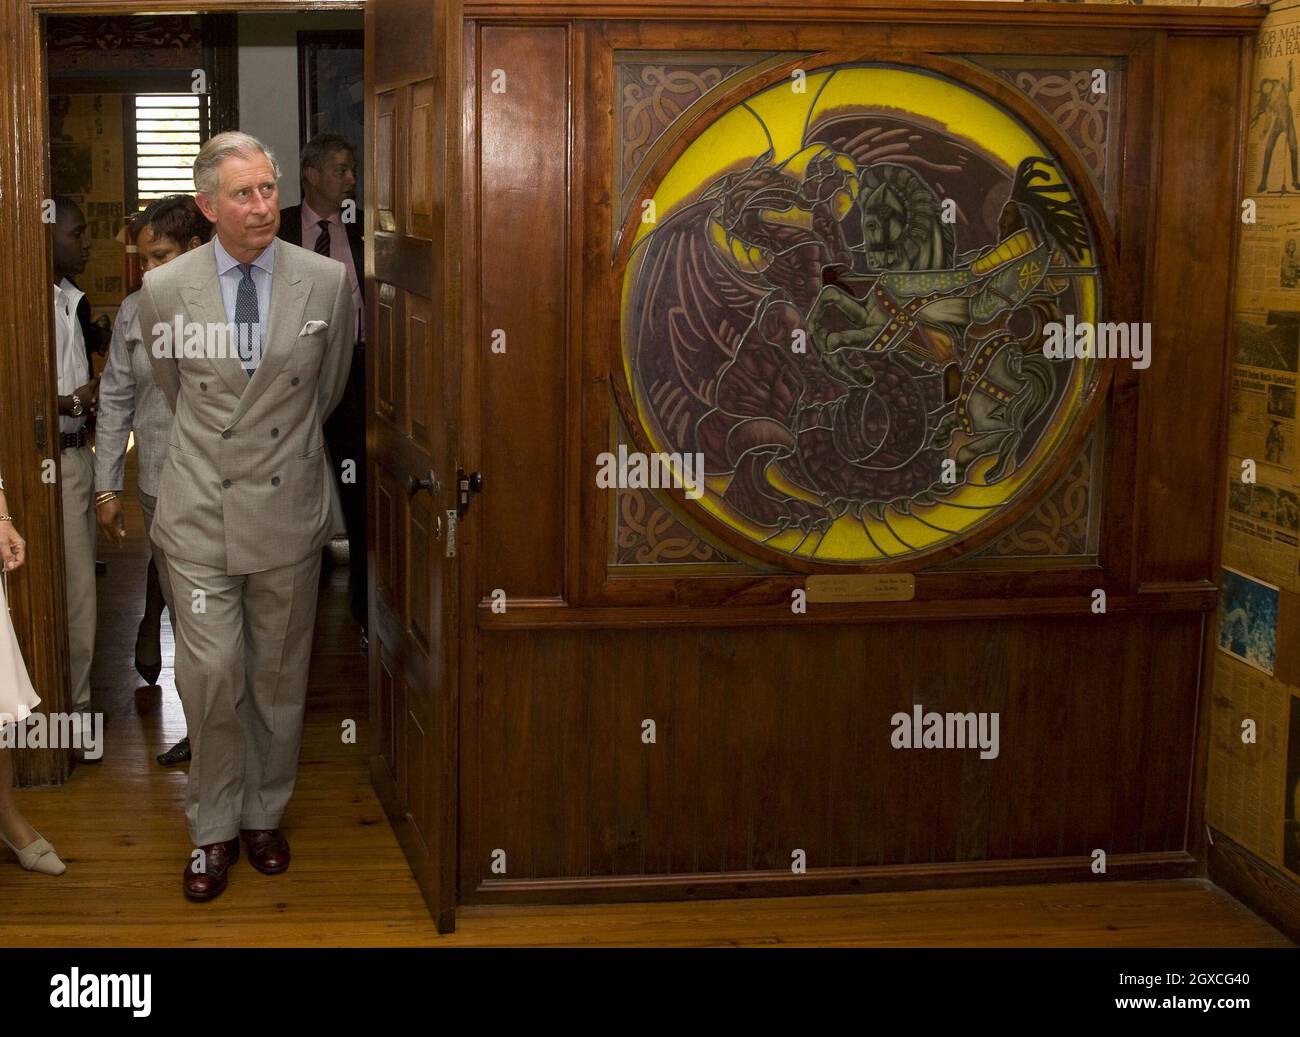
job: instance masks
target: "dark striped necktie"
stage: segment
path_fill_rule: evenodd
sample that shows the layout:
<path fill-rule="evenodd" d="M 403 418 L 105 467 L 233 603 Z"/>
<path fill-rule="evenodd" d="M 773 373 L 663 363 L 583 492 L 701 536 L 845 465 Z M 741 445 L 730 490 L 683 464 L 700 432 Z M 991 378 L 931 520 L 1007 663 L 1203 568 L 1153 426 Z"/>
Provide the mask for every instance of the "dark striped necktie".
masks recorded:
<path fill-rule="evenodd" d="M 243 365 L 250 379 L 260 363 L 261 351 L 258 298 L 255 284 L 252 277 L 250 264 L 239 264 L 241 278 L 237 289 L 235 311 L 235 322 Z"/>
<path fill-rule="evenodd" d="M 330 256 L 330 242 L 329 223 L 328 219 L 320 219 L 319 224 L 320 231 L 314 246 L 314 251 L 319 254 L 325 256 Z"/>

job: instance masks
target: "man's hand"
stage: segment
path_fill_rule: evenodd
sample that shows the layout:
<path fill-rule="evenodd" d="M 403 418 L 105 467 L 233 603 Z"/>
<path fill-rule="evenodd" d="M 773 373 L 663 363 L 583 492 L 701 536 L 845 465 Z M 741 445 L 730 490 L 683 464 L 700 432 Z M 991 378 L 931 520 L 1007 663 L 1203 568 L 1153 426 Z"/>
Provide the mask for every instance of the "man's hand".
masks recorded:
<path fill-rule="evenodd" d="M 122 545 L 125 539 L 124 516 L 120 498 L 114 498 L 96 506 L 96 515 L 97 523 L 108 539 L 118 547 Z"/>
<path fill-rule="evenodd" d="M 75 390 L 75 394 L 81 401 L 83 408 L 83 413 L 88 416 L 96 413 L 97 408 L 100 377 L 96 376 L 84 385 Z"/>
<path fill-rule="evenodd" d="M 0 558 L 3 562 L 3 570 L 6 572 L 14 570 L 21 566 L 25 559 L 25 542 L 13 526 L 12 522 L 4 521 L 0 523 Z"/>

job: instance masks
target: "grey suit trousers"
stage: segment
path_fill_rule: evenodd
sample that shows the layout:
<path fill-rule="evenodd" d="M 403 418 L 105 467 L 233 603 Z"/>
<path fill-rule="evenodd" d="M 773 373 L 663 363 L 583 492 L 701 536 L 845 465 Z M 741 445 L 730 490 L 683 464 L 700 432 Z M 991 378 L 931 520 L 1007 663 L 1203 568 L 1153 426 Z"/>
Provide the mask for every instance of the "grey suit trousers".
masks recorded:
<path fill-rule="evenodd" d="M 94 458 L 89 445 L 61 451 L 60 460 L 60 485 L 62 498 L 65 570 L 69 628 L 69 657 L 70 679 L 69 712 L 88 712 L 91 707 L 90 675 L 95 645 L 97 616 L 96 556 L 97 526 L 93 504 L 94 486 Z"/>
<path fill-rule="evenodd" d="M 185 810 L 191 841 L 198 846 L 237 838 L 240 829 L 276 829 L 293 791 L 297 770 L 322 557 L 318 550 L 299 563 L 244 575 L 227 575 L 223 570 L 167 555 L 165 561 L 175 602 L 174 617 L 177 636 L 176 681 L 187 722 L 192 751 Z"/>

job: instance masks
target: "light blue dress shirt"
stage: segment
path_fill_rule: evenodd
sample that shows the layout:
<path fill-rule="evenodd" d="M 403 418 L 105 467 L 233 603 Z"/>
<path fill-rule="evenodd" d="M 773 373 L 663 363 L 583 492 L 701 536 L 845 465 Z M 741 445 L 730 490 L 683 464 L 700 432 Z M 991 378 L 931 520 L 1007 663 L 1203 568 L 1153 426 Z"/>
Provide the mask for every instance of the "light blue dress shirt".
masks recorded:
<path fill-rule="evenodd" d="M 263 252 L 252 261 L 252 276 L 258 300 L 259 339 L 263 344 L 263 354 L 267 338 L 267 325 L 270 305 L 275 246 L 274 240 Z M 232 325 L 235 321 L 236 303 L 238 287 L 243 275 L 238 261 L 225 250 L 219 238 L 215 234 L 213 239 L 217 270 L 227 319 Z"/>

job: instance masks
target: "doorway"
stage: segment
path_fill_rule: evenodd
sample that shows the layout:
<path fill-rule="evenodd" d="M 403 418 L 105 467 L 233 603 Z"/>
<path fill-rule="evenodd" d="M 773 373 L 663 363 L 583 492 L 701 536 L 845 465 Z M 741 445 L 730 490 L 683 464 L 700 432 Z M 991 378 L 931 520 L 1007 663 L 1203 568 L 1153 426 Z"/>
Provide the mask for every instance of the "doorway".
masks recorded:
<path fill-rule="evenodd" d="M 365 28 L 408 55 L 414 27 L 441 41 L 444 55 L 458 38 L 459 5 L 436 5 L 414 18 L 383 0 L 364 5 L 260 4 L 188 16 L 137 16 L 147 5 L 122 2 L 113 14 L 82 16 L 74 3 L 20 4 L 6 14 L 16 38 L 37 40 L 35 47 L 0 59 L 13 80 L 49 83 L 29 119 L 12 136 L 10 152 L 18 155 L 8 202 L 22 208 L 53 193 L 80 194 L 94 262 L 88 285 L 92 325 L 112 325 L 117 297 L 127 294 L 133 275 L 113 227 L 153 192 L 186 191 L 173 174 L 183 134 L 207 135 L 238 125 L 282 155 L 282 206 L 298 199 L 297 155 L 307 132 L 332 129 L 359 110 L 364 123 L 375 109 L 374 38 L 365 39 L 367 78 L 348 77 L 349 43 Z M 312 670 L 326 672 L 324 709 L 334 730 L 351 722 L 361 729 L 351 742 L 374 781 L 440 929 L 451 928 L 455 874 L 430 861 L 430 846 L 452 861 L 455 842 L 443 843 L 444 811 L 428 798 L 454 802 L 454 784 L 428 778 L 429 766 L 454 776 L 455 760 L 433 761 L 434 741 L 414 747 L 416 766 L 406 757 L 415 728 L 456 744 L 449 716 L 421 714 L 412 727 L 404 721 L 424 692 L 422 673 L 449 642 L 441 632 L 451 619 L 441 590 L 411 604 L 410 590 L 444 585 L 442 558 L 410 531 L 438 539 L 455 485 L 445 430 L 424 436 L 417 407 L 394 408 L 391 391 L 378 405 L 389 426 L 387 446 L 402 455 L 403 469 L 387 468 L 368 504 L 383 525 L 368 538 L 388 536 L 381 564 L 405 571 L 400 591 L 394 579 L 371 579 L 360 617 L 322 600 Z M 68 698 L 66 563 L 59 545 L 66 509 L 41 481 L 32 459 L 50 456 L 57 366 L 48 303 L 49 263 L 46 227 L 15 217 L 0 235 L 0 250 L 35 258 L 29 269 L 6 272 L 8 298 L 23 300 L 10 317 L 10 340 L 34 344 L 15 358 L 5 411 L 0 417 L 7 488 L 33 533 L 25 582 L 13 590 L 14 616 L 35 683 L 48 690 L 43 709 L 62 710 Z M 92 679 L 118 732 L 107 743 L 133 747 L 139 769 L 153 768 L 153 749 L 176 734 L 180 714 L 172 685 L 152 696 L 122 684 L 122 668 L 130 669 L 135 613 L 143 603 L 147 542 L 140 537 L 139 513 L 127 511 L 136 538 L 120 557 L 101 539 L 96 550 L 108 570 L 97 578 L 97 597 L 109 601 Z M 430 227 L 421 198 L 395 164 L 394 146 L 409 147 L 409 136 L 388 136 L 380 154 L 389 183 L 369 189 L 366 158 L 375 144 L 357 140 L 358 218 L 409 250 L 427 249 L 431 261 L 446 254 L 445 227 Z M 405 357 L 406 333 L 444 264 L 424 263 L 425 283 L 367 282 L 367 326 L 389 326 L 388 358 Z M 171 32 L 167 61 L 139 61 L 119 69 L 95 67 L 91 58 L 107 20 L 117 20 L 126 42 L 114 54 Z M 62 784 L 73 771 L 66 750 L 23 754 L 19 785 Z M 447 106 L 447 98 L 412 73 L 410 62 L 398 68 L 405 113 L 414 87 L 417 120 Z M 83 39 L 81 62 L 64 63 L 48 44 Z M 378 630 L 364 655 L 357 651 L 360 622 L 375 615 Z M 371 402 L 362 415 L 369 440 L 385 437 Z M 446 378 L 417 362 L 422 385 L 444 387 Z M 454 663 L 437 667 L 441 686 L 454 688 Z M 385 483 L 395 481 L 407 506 L 394 510 Z M 374 276 L 370 241 L 357 274 Z M 330 583 L 347 585 L 346 552 Z M 354 696 L 347 695 L 348 667 L 358 662 Z M 82 126 L 98 135 L 92 144 L 75 138 Z M 380 119 L 391 130 L 398 120 L 388 108 Z M 347 533 L 341 505 L 336 510 L 338 533 Z M 427 328 L 443 319 L 426 306 Z M 420 362 L 433 358 L 418 344 L 413 351 Z M 404 325 L 393 330 L 394 301 Z M 413 668 L 411 645 L 426 661 Z M 116 199 L 107 188 L 115 179 L 122 185 Z M 431 135 L 423 143 L 446 157 Z M 422 599 L 437 612 L 418 612 Z M 183 840 L 177 813 L 173 836 Z"/>

